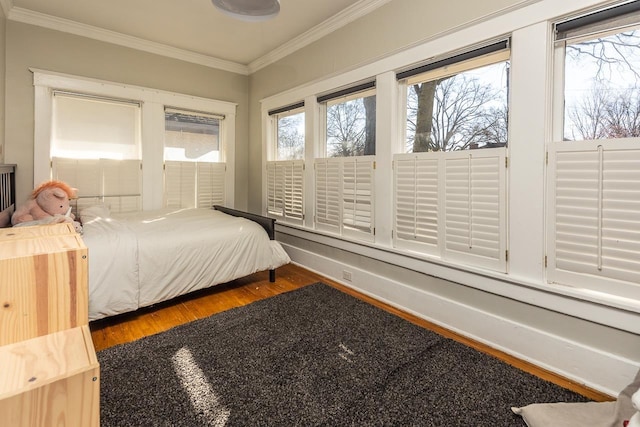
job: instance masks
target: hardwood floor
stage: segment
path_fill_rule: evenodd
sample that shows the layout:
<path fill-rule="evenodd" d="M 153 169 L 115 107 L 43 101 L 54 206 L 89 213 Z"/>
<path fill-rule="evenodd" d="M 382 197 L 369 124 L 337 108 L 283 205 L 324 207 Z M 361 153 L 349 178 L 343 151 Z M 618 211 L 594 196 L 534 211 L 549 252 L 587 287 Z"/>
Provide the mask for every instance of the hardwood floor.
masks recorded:
<path fill-rule="evenodd" d="M 614 400 L 609 396 L 588 388 L 497 350 L 387 305 L 379 302 L 331 280 L 301 267 L 290 264 L 278 269 L 275 283 L 268 283 L 268 272 L 262 272 L 222 285 L 217 286 L 134 312 L 95 321 L 90 323 L 91 332 L 96 351 L 158 333 L 179 325 L 188 322 L 285 292 L 294 290 L 320 281 L 386 310 L 414 323 L 505 361 L 511 365 L 597 401 Z"/>

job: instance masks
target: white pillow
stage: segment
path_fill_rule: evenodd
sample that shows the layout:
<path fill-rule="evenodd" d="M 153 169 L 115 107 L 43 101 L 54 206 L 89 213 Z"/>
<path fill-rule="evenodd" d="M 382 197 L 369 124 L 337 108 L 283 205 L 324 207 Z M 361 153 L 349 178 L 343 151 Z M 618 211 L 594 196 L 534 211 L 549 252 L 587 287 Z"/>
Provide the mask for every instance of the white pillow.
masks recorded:
<path fill-rule="evenodd" d="M 80 210 L 80 221 L 83 223 L 91 221 L 100 218 L 109 218 L 111 214 L 108 206 L 104 205 L 96 205 Z"/>
<path fill-rule="evenodd" d="M 558 403 L 546 403 L 532 404 L 518 408 L 511 408 L 514 413 L 520 415 L 529 427 L 583 427 L 587 426 L 608 427 L 612 422 L 615 417 L 616 402 L 599 402 L 565 403 L 562 402 Z"/>

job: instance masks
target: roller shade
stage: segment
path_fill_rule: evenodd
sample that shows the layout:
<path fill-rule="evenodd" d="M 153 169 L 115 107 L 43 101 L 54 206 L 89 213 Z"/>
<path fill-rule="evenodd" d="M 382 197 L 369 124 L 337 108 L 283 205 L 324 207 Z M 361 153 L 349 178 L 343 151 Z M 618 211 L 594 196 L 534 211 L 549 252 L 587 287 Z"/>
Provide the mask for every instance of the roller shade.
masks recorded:
<path fill-rule="evenodd" d="M 640 24 L 640 1 L 634 1 L 629 3 L 624 4 L 602 10 L 555 24 L 556 41 L 560 42 L 612 29 L 616 29 L 618 32 L 628 26 L 636 25 Z"/>

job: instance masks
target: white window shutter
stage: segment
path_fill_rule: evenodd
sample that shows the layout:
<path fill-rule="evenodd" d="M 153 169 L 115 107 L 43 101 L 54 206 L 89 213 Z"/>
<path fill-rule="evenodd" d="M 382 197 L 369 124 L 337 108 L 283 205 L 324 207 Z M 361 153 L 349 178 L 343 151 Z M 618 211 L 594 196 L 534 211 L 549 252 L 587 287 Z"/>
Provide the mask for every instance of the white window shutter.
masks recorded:
<path fill-rule="evenodd" d="M 341 215 L 341 158 L 323 158 L 321 159 L 316 159 L 314 164 L 315 170 L 315 225 L 319 230 L 323 230 L 340 233 Z"/>
<path fill-rule="evenodd" d="M 446 153 L 444 161 L 444 231 L 445 229 L 443 258 L 479 266 L 506 273 L 506 211 L 505 166 L 506 148 L 493 148 L 493 149 L 471 150 Z"/>
<path fill-rule="evenodd" d="M 118 160 L 102 159 L 101 162 L 104 179 L 103 190 L 105 195 L 114 196 L 137 196 L 141 194 L 141 162 L 138 160 Z"/>
<path fill-rule="evenodd" d="M 398 154 L 394 157 L 394 246 L 400 248 L 414 250 L 425 253 L 439 255 L 439 238 L 438 234 L 439 218 L 439 182 L 440 172 L 439 165 L 441 156 L 440 152 L 432 153 Z"/>
<path fill-rule="evenodd" d="M 271 216 L 276 217 L 284 222 L 299 224 L 303 224 L 304 214 L 303 208 L 304 168 L 304 161 L 300 160 L 292 160 L 288 161 L 271 161 L 267 162 L 267 213 Z"/>
<path fill-rule="evenodd" d="M 284 216 L 284 210 L 281 202 L 282 200 L 282 184 L 278 175 L 278 163 L 273 161 L 268 161 L 266 167 L 267 165 L 267 213 L 269 216 L 273 216 L 281 218 Z"/>
<path fill-rule="evenodd" d="M 549 281 L 591 289 L 625 297 L 640 298 L 640 196 L 640 143 L 636 141 L 586 141 L 551 144 L 549 154 L 550 199 L 549 232 Z"/>
<path fill-rule="evenodd" d="M 99 159 L 81 159 L 52 157 L 52 173 L 53 179 L 60 180 L 77 189 L 77 193 L 78 197 L 98 197 L 102 195 L 102 174 L 100 173 L 101 167 Z"/>
<path fill-rule="evenodd" d="M 123 160 L 101 159 L 101 163 L 103 178 L 103 193 L 105 202 L 110 208 L 111 212 L 131 212 L 141 210 L 141 164 L 140 160 Z"/>
<path fill-rule="evenodd" d="M 373 209 L 374 203 L 374 156 L 363 156 L 361 157 L 347 157 L 342 159 L 343 172 L 342 173 L 342 235 L 354 237 L 370 241 L 374 241 L 374 213 Z"/>
<path fill-rule="evenodd" d="M 303 205 L 304 171 L 304 162 L 300 160 L 284 161 L 283 167 L 285 171 L 284 200 L 285 221 L 302 224 L 304 217 Z"/>
<path fill-rule="evenodd" d="M 213 205 L 220 205 L 224 204 L 225 196 L 225 187 L 226 163 L 201 162 L 197 162 L 197 186 L 196 184 L 197 199 L 196 208 L 212 208 Z"/>
<path fill-rule="evenodd" d="M 164 179 L 165 191 L 165 206 L 173 208 L 191 208 L 195 207 L 196 166 L 196 162 L 165 161 L 165 175 Z"/>
<path fill-rule="evenodd" d="M 61 180 L 78 189 L 76 206 L 78 211 L 86 207 L 97 204 L 106 204 L 112 213 L 137 211 L 141 209 L 141 179 L 140 160 L 87 159 L 73 159 L 53 157 L 52 162 L 54 179 Z"/>

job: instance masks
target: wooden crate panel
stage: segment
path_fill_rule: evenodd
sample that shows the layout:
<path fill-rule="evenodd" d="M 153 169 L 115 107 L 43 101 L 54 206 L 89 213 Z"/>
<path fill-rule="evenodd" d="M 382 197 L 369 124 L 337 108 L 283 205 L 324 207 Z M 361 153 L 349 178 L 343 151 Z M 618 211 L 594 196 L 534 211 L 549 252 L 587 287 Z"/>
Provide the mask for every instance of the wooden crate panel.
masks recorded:
<path fill-rule="evenodd" d="M 26 237 L 0 236 L 0 323 L 0 346 L 62 330 L 88 324 L 88 293 L 87 278 L 88 270 L 87 249 L 79 236 L 75 232 L 57 235 L 33 235 L 34 228 L 49 229 L 49 227 L 24 227 Z"/>
<path fill-rule="evenodd" d="M 87 325 L 0 347 L 0 426 L 99 426 L 99 367 L 88 326 Z"/>
<path fill-rule="evenodd" d="M 68 223 L 63 223 L 59 224 L 56 224 L 33 226 L 13 227 L 0 229 L 0 240 L 17 239 L 16 240 L 34 237 L 51 236 L 70 234 L 77 234 L 72 224 Z"/>

